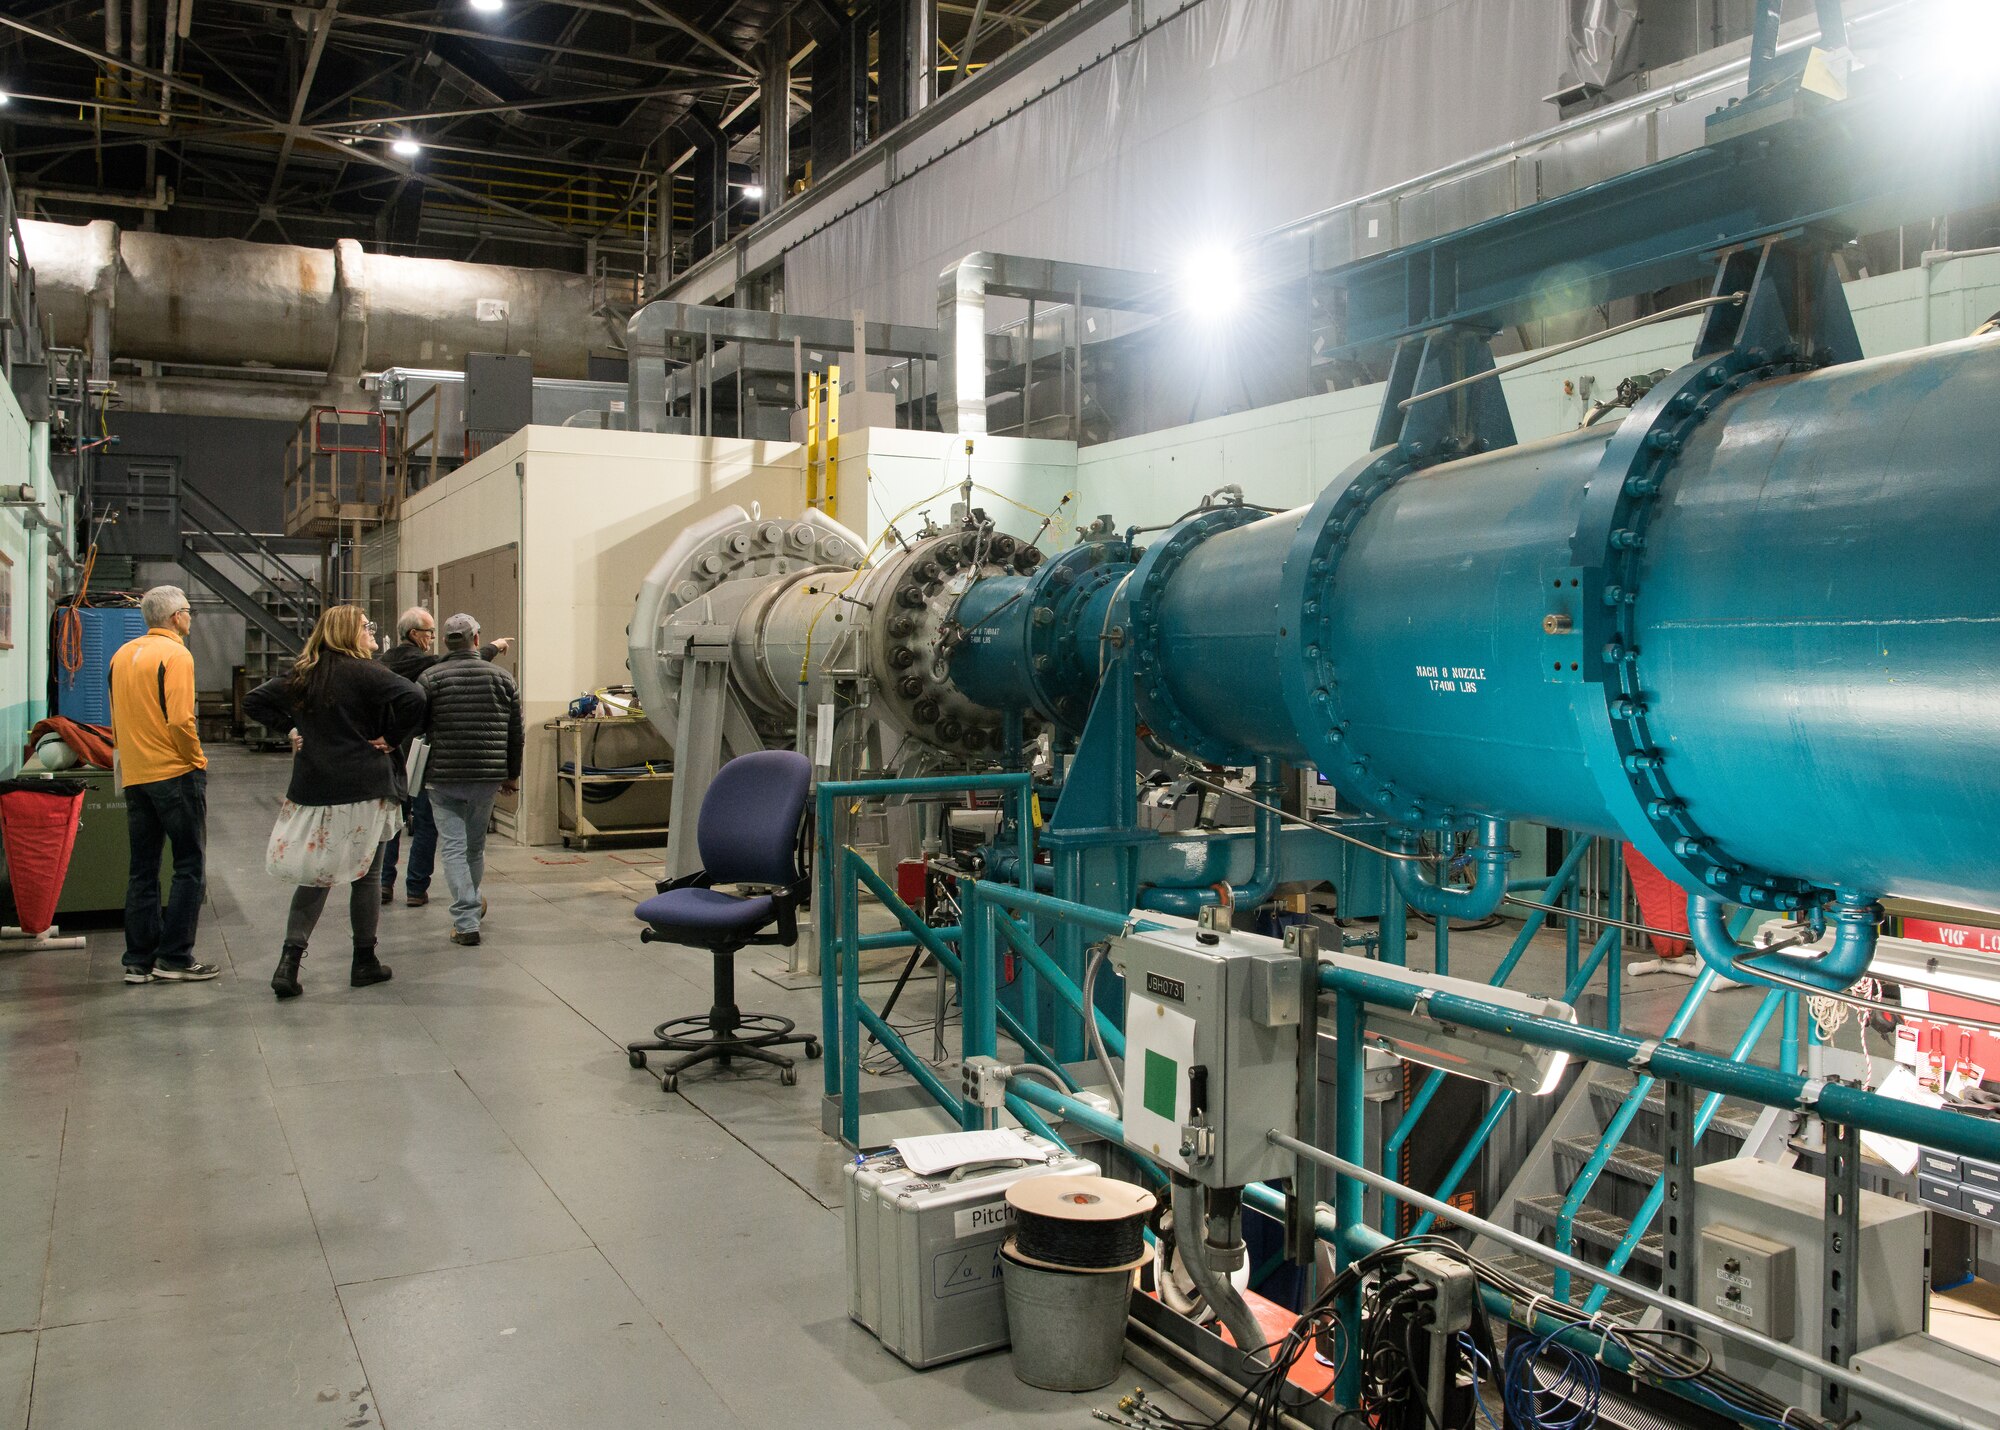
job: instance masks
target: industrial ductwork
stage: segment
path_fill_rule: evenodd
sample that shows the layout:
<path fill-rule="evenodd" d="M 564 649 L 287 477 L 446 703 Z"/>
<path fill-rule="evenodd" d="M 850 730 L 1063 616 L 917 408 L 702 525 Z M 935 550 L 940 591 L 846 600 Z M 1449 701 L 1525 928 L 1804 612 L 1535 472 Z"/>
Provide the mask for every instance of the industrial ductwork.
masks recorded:
<path fill-rule="evenodd" d="M 623 324 L 597 312 L 590 278 L 562 272 L 368 253 L 353 239 L 326 249 L 125 231 L 107 220 L 78 225 L 22 220 L 21 234 L 57 344 L 87 348 L 101 376 L 113 358 L 326 372 L 333 386 L 350 388 L 363 372 L 398 366 L 456 368 L 468 352 L 532 353 L 539 377 L 585 378 L 591 353 L 622 352 Z"/>

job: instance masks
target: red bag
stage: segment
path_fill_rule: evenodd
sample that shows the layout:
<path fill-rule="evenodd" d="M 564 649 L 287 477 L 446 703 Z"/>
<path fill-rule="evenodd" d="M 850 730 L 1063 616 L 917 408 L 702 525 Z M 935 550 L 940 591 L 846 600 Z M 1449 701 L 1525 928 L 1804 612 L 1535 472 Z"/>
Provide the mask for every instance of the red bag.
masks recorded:
<path fill-rule="evenodd" d="M 0 841 L 4 846 L 15 905 L 22 930 L 31 936 L 42 934 L 52 925 L 79 826 L 85 788 L 73 782 L 38 779 L 0 781 Z"/>
<path fill-rule="evenodd" d="M 1652 928 L 1684 933 L 1688 931 L 1686 891 L 1648 862 L 1629 842 L 1624 847 L 1625 867 L 1641 912 L 1641 920 Z M 1652 941 L 1658 956 L 1670 959 L 1686 955 L 1692 946 L 1688 941 L 1653 937 Z"/>

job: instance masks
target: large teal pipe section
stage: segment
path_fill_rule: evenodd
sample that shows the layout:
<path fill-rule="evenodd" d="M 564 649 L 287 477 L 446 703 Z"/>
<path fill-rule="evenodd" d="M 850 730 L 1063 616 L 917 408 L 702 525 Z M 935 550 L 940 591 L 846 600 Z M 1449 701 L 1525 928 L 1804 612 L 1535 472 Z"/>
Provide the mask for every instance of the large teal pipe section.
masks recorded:
<path fill-rule="evenodd" d="M 2000 341 L 1986 338 L 1775 378 L 1732 358 L 1700 360 L 1661 384 L 1622 421 L 1428 467 L 1388 447 L 1337 480 L 1309 511 L 1207 513 L 1188 520 L 1145 552 L 1112 612 L 1112 637 L 1131 643 L 1146 723 L 1166 742 L 1209 758 L 1309 760 L 1337 784 L 1344 801 L 1414 830 L 1514 818 L 1629 840 L 1693 890 L 1780 910 L 1811 900 L 1861 910 L 1886 893 L 2000 909 L 2000 869 L 1990 857 L 1990 810 L 2000 806 L 2000 722 L 1990 718 L 2000 665 L 2000 495 L 1990 455 L 2000 447 Z M 1598 529 L 1604 493 L 1630 489 L 1652 501 L 1645 530 L 1618 513 Z M 1630 750 L 1613 737 L 1643 714 L 1650 745 Z M 1628 638 L 1586 646 L 1611 611 Z M 1673 821 L 1699 826 L 1699 838 L 1662 834 Z"/>

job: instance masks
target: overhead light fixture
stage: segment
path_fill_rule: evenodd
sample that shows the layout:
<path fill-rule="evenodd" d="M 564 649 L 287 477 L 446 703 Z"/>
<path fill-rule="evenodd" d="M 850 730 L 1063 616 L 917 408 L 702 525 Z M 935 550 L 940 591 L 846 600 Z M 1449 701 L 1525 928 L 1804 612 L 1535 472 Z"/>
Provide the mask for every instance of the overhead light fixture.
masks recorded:
<path fill-rule="evenodd" d="M 504 0 L 470 0 L 471 8 L 477 12 L 489 14 L 500 13 L 504 8 Z"/>
<path fill-rule="evenodd" d="M 11 97 L 5 90 L 0 90 L 0 106 L 4 106 L 10 102 Z"/>
<path fill-rule="evenodd" d="M 414 159 L 422 153 L 422 146 L 412 138 L 403 137 L 394 141 L 391 147 L 392 153 L 398 157 L 406 159 Z"/>
<path fill-rule="evenodd" d="M 1992 58 L 2000 44 L 2000 9 L 1987 0 L 1946 0 L 1927 16 L 1927 34 L 1932 38 L 1935 57 L 1945 77 L 1955 85 L 1986 84 L 1990 78 Z"/>
<path fill-rule="evenodd" d="M 1220 244 L 1209 244 L 1191 253 L 1179 272 L 1180 309 L 1203 321 L 1213 321 L 1240 309 L 1247 293 L 1240 260 L 1234 249 Z"/>
<path fill-rule="evenodd" d="M 1356 959 L 1351 955 L 1327 955 L 1322 962 L 1353 965 L 1378 979 L 1406 984 L 1419 994 L 1415 1011 L 1402 1012 L 1370 1004 L 1364 1012 L 1364 1039 L 1411 1063 L 1505 1087 L 1527 1096 L 1544 1096 L 1556 1090 L 1570 1062 L 1568 1053 L 1532 1046 L 1488 1032 L 1439 1020 L 1428 1013 L 1429 994 L 1448 993 L 1523 1015 L 1575 1024 L 1578 1020 L 1574 1007 L 1557 999 L 1525 994 L 1480 982 L 1415 971 L 1377 961 Z"/>
<path fill-rule="evenodd" d="M 752 183 L 742 186 L 743 198 L 754 201 L 762 200 L 765 194 L 764 188 L 761 184 Z"/>

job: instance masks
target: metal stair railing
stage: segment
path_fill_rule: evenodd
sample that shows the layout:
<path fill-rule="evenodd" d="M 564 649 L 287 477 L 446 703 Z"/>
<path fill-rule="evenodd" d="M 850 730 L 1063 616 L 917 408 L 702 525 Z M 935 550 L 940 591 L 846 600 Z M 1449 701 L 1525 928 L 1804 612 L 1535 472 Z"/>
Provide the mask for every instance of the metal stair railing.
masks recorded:
<path fill-rule="evenodd" d="M 1497 1090 L 1488 1111 L 1444 1179 L 1440 1190 L 1433 1199 L 1447 1203 L 1495 1131 L 1514 1099 L 1515 1093 L 1510 1087 Z M 1573 1003 L 1593 979 L 1600 965 L 1618 947 L 1623 931 L 1613 926 L 1604 932 L 1565 989 L 1563 1001 Z M 1433 1213 L 1427 1212 L 1418 1221 L 1412 1231 L 1413 1237 L 1428 1234 L 1436 1219 Z"/>
<path fill-rule="evenodd" d="M 295 654 L 300 648 L 324 605 L 324 595 L 310 577 L 294 568 L 286 557 L 183 476 L 178 483 L 180 502 L 180 555 L 184 564 L 211 585 L 218 596 Z M 204 536 L 215 554 L 226 558 L 250 580 L 249 590 L 229 579 L 190 539 Z M 270 609 L 256 598 L 259 588 L 274 592 L 277 599 Z M 249 557 L 259 556 L 269 566 L 260 566 Z"/>
<path fill-rule="evenodd" d="M 1623 1270 L 1665 1202 L 1665 1175 L 1655 1182 L 1616 1249 L 1607 1260 L 1605 1269 L 1615 1275 Z M 1786 990 L 1773 989 L 1765 995 L 1745 1031 L 1731 1052 L 1731 1062 L 1746 1061 L 1780 1009 L 1785 1009 L 1792 1023 L 1796 1023 L 1796 1007 Z M 1720 1093 L 1708 1093 L 1699 1106 L 1693 1126 L 1691 1146 L 1697 1147 L 1714 1119 L 1724 1098 Z M 1583 1303 L 1586 1314 L 1593 1314 L 1601 1308 L 1610 1288 L 1600 1283 Z M 1563 1300 L 1569 1299 L 1566 1271 L 1558 1269 L 1556 1295 Z M 1786 1029 L 1785 1046 L 1794 1044 L 1791 1028 Z"/>
<path fill-rule="evenodd" d="M 1397 1125 L 1385 1140 L 1382 1151 L 1382 1172 L 1394 1181 L 1401 1150 L 1446 1080 L 1446 1072 L 1432 1070 Z M 1532 880 L 1515 887 L 1545 889 L 1551 903 L 1559 902 L 1566 891 L 1573 891 L 1582 860 L 1595 842 L 1588 836 L 1574 842 L 1557 871 L 1545 882 Z M 1489 980 L 1489 986 L 1504 987 L 1534 939 L 1549 919 L 1549 910 L 1534 910 L 1524 922 L 1509 951 Z M 1382 1199 L 1383 1232 L 1393 1234 L 1397 1210 L 1393 1198 Z M 1574 931 L 1577 922 L 1571 919 L 1568 927 Z"/>
<path fill-rule="evenodd" d="M 1574 1228 L 1577 1214 L 1643 1106 L 1657 1080 L 1649 1073 L 1641 1073 L 1600 1135 L 1598 1145 L 1572 1183 L 1559 1211 L 1555 1231 L 1555 1249 L 1566 1254 L 1574 1254 Z M 1714 969 L 1704 967 L 1661 1036 L 1663 1042 L 1680 1038 L 1718 980 Z M 1553 1293 L 1560 1301 L 1569 1302 L 1571 1290 L 1569 1269 L 1557 1266 Z"/>

